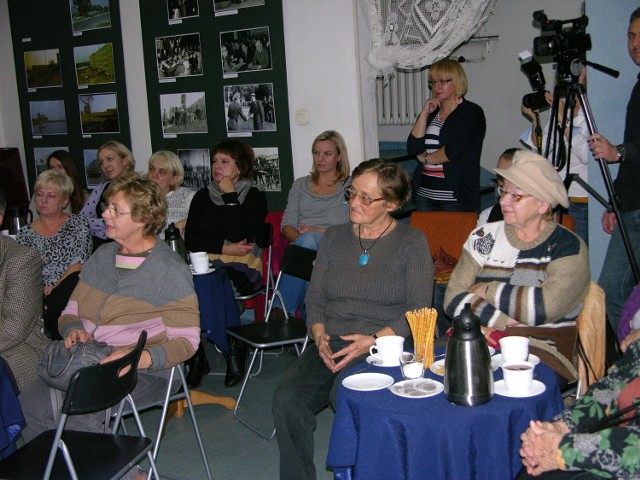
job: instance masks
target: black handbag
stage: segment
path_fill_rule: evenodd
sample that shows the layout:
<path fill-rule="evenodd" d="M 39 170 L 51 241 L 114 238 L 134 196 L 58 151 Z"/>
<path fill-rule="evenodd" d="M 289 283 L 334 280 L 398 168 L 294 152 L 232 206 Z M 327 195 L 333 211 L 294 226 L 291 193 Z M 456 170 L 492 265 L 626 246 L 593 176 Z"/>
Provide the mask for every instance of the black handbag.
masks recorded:
<path fill-rule="evenodd" d="M 64 340 L 50 342 L 46 348 L 38 369 L 38 374 L 43 381 L 52 388 L 62 391 L 67 391 L 70 379 L 75 372 L 81 368 L 97 364 L 101 360 L 111 354 L 114 350 L 114 348 L 105 343 L 92 340 L 86 342 L 73 344 L 69 350 L 65 347 Z"/>

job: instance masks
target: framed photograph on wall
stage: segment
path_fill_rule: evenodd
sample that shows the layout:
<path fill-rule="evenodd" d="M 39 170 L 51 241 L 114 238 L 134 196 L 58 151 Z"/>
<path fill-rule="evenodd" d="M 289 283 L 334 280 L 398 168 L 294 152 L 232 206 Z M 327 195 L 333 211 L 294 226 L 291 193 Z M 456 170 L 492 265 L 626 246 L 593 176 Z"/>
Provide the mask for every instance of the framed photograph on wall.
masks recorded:
<path fill-rule="evenodd" d="M 78 86 L 115 83 L 115 74 L 113 54 L 113 45 L 110 43 L 99 44 L 74 47 L 74 59 L 76 75 Z"/>
<path fill-rule="evenodd" d="M 97 160 L 98 149 L 84 149 L 83 154 L 84 167 L 85 171 L 87 188 L 92 189 L 104 180 L 100 167 Z"/>
<path fill-rule="evenodd" d="M 158 80 L 169 78 L 203 75 L 201 45 L 199 32 L 190 34 L 162 37 L 156 37 L 155 41 L 156 49 L 156 59 L 158 71 Z"/>
<path fill-rule="evenodd" d="M 40 175 L 43 172 L 48 169 L 47 162 L 48 157 L 54 152 L 60 150 L 64 150 L 68 151 L 68 146 L 63 146 L 61 147 L 44 147 L 34 148 L 34 160 L 35 166 L 36 176 Z"/>
<path fill-rule="evenodd" d="M 277 147 L 272 147 L 268 148 L 254 148 L 255 157 L 255 161 L 253 173 L 253 179 L 257 187 L 265 191 L 281 191 L 282 187 L 280 173 L 280 163 L 278 149 Z"/>
<path fill-rule="evenodd" d="M 74 34 L 78 34 L 84 31 L 96 29 L 111 28 L 111 18 L 110 13 L 109 0 L 69 0 L 70 11 L 72 24 L 72 30 Z"/>
<path fill-rule="evenodd" d="M 92 134 L 119 133 L 119 122 L 117 102 L 117 93 L 113 92 L 112 93 L 90 94 L 82 94 L 78 95 L 78 100 L 81 124 L 83 134 Z"/>
<path fill-rule="evenodd" d="M 184 180 L 182 186 L 197 190 L 204 188 L 211 182 L 211 165 L 209 149 L 178 149 L 177 154 L 184 168 Z"/>
<path fill-rule="evenodd" d="M 49 101 L 37 101 L 29 102 L 31 123 L 33 136 L 68 134 L 64 102 L 63 100 L 51 100 Z"/>
<path fill-rule="evenodd" d="M 170 94 L 160 95 L 161 109 L 161 116 L 163 135 L 169 135 L 195 133 L 208 133 L 205 99 L 205 92 L 186 92 L 184 93 Z"/>
<path fill-rule="evenodd" d="M 225 12 L 232 13 L 233 11 L 250 7 L 263 6 L 265 5 L 265 0 L 214 0 L 214 10 L 216 15 Z"/>
<path fill-rule="evenodd" d="M 178 20 L 186 18 L 199 16 L 199 9 L 198 0 L 167 0 L 167 9 L 169 21 L 174 20 Z"/>
<path fill-rule="evenodd" d="M 60 53 L 59 49 L 50 49 L 46 50 L 30 51 L 24 53 L 24 59 L 27 82 L 27 88 L 32 89 L 37 88 L 58 87 L 62 86 L 62 82 L 60 62 Z"/>
<path fill-rule="evenodd" d="M 247 84 L 224 86 L 224 110 L 227 128 L 228 136 L 243 136 L 248 132 L 273 131 L 277 130 L 272 82 L 263 84 Z"/>
<path fill-rule="evenodd" d="M 222 32 L 220 34 L 220 46 L 222 66 L 224 75 L 233 76 L 238 73 L 250 71 L 272 70 L 272 59 L 270 45 L 271 43 L 269 31 L 269 27 L 260 27 L 251 29 Z"/>

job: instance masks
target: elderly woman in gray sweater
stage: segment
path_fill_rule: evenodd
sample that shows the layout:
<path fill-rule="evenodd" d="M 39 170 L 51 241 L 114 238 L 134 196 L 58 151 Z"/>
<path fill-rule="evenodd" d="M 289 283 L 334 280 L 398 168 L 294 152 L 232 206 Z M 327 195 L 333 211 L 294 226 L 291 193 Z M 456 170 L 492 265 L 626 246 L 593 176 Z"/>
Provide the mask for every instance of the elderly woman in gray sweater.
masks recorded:
<path fill-rule="evenodd" d="M 364 360 L 376 338 L 388 335 L 410 336 L 410 329 L 405 317 L 405 311 L 431 306 L 434 268 L 426 237 L 420 232 L 391 218 L 391 213 L 401 207 L 409 196 L 410 179 L 403 167 L 377 159 L 364 162 L 354 170 L 352 186 L 348 189 L 350 222 L 327 229 L 319 249 L 306 299 L 308 332 L 314 341 L 287 373 L 274 393 L 273 411 L 280 454 L 280 479 L 315 478 L 313 435 L 316 414 L 327 406 L 335 397 L 343 372 L 356 363 Z"/>
<path fill-rule="evenodd" d="M 344 192 L 351 185 L 350 170 L 346 145 L 342 136 L 337 131 L 325 131 L 316 137 L 312 145 L 313 166 L 310 174 L 295 181 L 290 190 L 286 209 L 282 221 L 282 234 L 291 242 L 306 248 L 317 250 L 325 230 L 331 226 L 349 222 L 349 208 Z M 279 289 L 283 297 L 284 307 L 278 299 L 275 304 L 276 308 L 271 314 L 276 318 L 283 318 L 285 309 L 292 316 L 299 308 L 303 317 L 305 316 L 304 301 L 309 282 L 283 274 Z"/>

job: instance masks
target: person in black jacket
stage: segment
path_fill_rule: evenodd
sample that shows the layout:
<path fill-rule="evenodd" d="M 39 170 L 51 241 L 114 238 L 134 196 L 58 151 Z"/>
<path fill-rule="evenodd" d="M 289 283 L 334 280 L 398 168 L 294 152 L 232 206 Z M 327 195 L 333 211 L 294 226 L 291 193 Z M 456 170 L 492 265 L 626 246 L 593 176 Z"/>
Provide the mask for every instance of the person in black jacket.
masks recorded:
<path fill-rule="evenodd" d="M 426 101 L 415 123 L 407 140 L 407 151 L 421 162 L 414 174 L 413 191 L 413 200 L 418 210 L 425 211 L 478 211 L 480 206 L 480 158 L 483 141 L 486 131 L 486 125 L 484 113 L 481 107 L 463 98 L 467 91 L 468 83 L 464 71 L 458 62 L 448 59 L 444 59 L 432 65 L 429 70 L 429 87 L 432 92 L 432 97 Z"/>

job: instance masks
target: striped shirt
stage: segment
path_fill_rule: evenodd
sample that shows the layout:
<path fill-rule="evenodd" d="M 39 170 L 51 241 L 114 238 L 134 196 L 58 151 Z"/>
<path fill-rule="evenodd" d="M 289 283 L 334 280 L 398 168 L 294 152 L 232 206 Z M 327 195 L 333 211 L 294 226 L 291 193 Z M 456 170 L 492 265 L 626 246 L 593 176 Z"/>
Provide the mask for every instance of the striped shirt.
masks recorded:
<path fill-rule="evenodd" d="M 418 196 L 425 197 L 435 201 L 439 201 L 452 202 L 458 200 L 454 197 L 452 189 L 448 187 L 445 176 L 444 168 L 442 164 L 434 165 L 424 164 L 422 168 L 422 179 L 417 191 Z M 441 148 L 440 139 L 440 132 L 444 123 L 440 120 L 439 113 L 435 117 L 428 126 L 425 133 L 426 154 L 434 153 Z"/>

